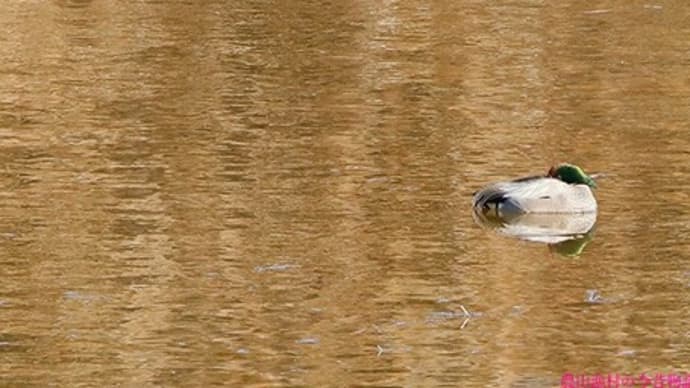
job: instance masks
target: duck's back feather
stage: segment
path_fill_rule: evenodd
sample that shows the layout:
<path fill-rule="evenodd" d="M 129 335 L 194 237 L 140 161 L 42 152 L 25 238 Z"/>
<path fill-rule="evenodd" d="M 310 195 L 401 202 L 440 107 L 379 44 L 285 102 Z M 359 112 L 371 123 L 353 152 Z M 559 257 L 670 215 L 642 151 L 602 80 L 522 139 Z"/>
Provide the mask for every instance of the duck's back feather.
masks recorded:
<path fill-rule="evenodd" d="M 497 215 L 503 214 L 528 213 L 573 213 L 596 212 L 596 202 L 590 189 L 585 185 L 571 185 L 554 178 L 542 177 L 529 177 L 507 182 L 501 182 L 493 184 L 478 192 L 474 195 L 473 202 L 474 207 L 484 212 L 495 211 Z"/>

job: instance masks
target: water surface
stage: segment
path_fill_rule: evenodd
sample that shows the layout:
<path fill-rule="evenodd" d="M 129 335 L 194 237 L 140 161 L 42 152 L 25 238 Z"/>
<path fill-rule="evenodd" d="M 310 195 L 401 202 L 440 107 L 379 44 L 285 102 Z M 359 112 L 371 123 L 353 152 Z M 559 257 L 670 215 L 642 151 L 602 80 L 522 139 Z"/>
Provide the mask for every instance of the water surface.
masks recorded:
<path fill-rule="evenodd" d="M 545 4 L 537 1 L 361 2 L 352 3 L 219 1 L 118 2 L 68 1 L 4 3 L 0 15 L 0 199 L 0 323 L 0 374 L 4 385 L 63 386 L 555 386 L 563 374 L 686 372 L 689 368 L 690 233 L 690 86 L 688 48 L 690 9 L 682 2 L 615 2 Z M 578 163 L 591 172 L 605 173 L 596 192 L 600 209 L 591 239 L 577 255 L 563 255 L 547 245 L 510 238 L 476 225 L 470 209 L 471 193 L 489 182 L 542 172 L 559 161 Z"/>

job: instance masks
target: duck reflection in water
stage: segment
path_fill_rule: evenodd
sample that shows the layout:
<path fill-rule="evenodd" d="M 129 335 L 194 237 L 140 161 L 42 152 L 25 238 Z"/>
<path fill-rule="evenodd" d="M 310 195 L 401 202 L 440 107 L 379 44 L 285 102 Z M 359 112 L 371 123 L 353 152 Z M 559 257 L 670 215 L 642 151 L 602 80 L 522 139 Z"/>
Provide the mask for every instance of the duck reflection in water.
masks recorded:
<path fill-rule="evenodd" d="M 476 222 L 484 228 L 492 230 L 499 234 L 523 240 L 547 244 L 550 250 L 562 256 L 571 257 L 579 256 L 593 237 L 596 225 L 596 213 L 556 214 L 532 213 L 517 214 L 508 216 L 499 216 L 489 213 L 484 213 L 474 210 L 473 215 Z"/>

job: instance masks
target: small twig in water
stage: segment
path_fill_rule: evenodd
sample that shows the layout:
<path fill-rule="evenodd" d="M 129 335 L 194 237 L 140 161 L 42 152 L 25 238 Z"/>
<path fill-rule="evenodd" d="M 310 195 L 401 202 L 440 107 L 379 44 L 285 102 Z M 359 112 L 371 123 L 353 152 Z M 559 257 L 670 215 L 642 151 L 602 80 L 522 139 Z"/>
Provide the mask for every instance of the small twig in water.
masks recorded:
<path fill-rule="evenodd" d="M 460 328 L 461 330 L 465 328 L 468 323 L 470 319 L 469 318 L 465 318 L 465 319 L 462 324 Z"/>
<path fill-rule="evenodd" d="M 471 315 L 466 308 L 462 305 L 460 305 L 461 308 L 465 316 L 466 317 L 470 317 Z"/>
<path fill-rule="evenodd" d="M 377 357 L 380 357 L 381 355 L 384 351 L 384 350 L 380 345 L 376 345 L 377 351 L 378 349 Z"/>

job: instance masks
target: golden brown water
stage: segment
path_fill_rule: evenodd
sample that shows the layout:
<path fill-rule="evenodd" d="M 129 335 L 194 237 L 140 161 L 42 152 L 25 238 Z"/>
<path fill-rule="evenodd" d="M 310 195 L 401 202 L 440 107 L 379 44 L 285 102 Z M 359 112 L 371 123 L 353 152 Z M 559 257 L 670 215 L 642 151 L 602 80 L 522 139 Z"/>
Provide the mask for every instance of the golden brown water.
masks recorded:
<path fill-rule="evenodd" d="M 555 386 L 565 372 L 647 374 L 690 371 L 690 135 L 690 7 L 682 1 L 619 1 L 548 3 L 537 1 L 348 2 L 154 1 L 118 2 L 65 0 L 52 2 L 8 1 L 0 5 L 0 69 L 0 267 L 0 373 L 2 385 L 57 386 Z M 568 257 L 545 245 L 513 239 L 482 228 L 472 220 L 470 194 L 491 181 L 541 172 L 557 161 L 570 161 L 607 176 L 599 181 L 597 229 L 578 256 Z"/>

